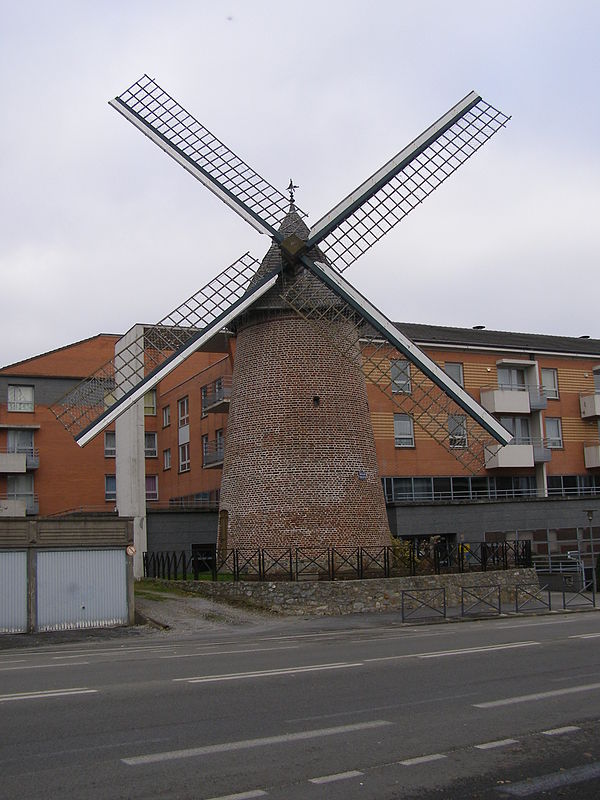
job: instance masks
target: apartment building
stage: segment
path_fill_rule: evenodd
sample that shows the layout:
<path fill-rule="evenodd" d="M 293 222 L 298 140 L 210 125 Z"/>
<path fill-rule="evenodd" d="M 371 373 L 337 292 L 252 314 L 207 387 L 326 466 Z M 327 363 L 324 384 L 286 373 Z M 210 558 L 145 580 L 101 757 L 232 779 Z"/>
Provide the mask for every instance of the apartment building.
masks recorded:
<path fill-rule="evenodd" d="M 392 397 L 373 384 L 366 384 L 380 474 L 391 530 L 396 535 L 440 534 L 480 539 L 483 533 L 555 526 L 572 529 L 584 524 L 583 510 L 600 497 L 600 340 L 398 323 L 398 327 L 515 435 L 512 444 L 502 447 L 491 442 L 484 449 L 484 463 L 473 475 L 454 457 L 469 446 L 470 429 L 465 416 L 454 414 L 447 416 L 449 449 L 444 449 L 417 423 L 410 412 L 415 368 L 398 358 L 389 358 L 389 379 Z M 0 369 L 0 513 L 49 515 L 76 510 L 113 511 L 116 503 L 115 432 L 108 430 L 81 450 L 62 428 L 48 409 L 59 397 L 112 356 L 118 335 L 103 334 Z M 213 351 L 196 353 L 144 398 L 147 511 L 168 515 L 185 510 L 213 510 L 215 532 L 236 342 L 221 335 L 212 346 Z"/>

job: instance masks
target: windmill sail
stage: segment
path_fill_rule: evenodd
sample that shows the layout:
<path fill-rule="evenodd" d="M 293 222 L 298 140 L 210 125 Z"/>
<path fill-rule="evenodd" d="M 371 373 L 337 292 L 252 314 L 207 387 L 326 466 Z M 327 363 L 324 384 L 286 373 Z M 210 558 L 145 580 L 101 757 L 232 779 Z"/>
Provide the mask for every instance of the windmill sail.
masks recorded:
<path fill-rule="evenodd" d="M 103 430 L 188 357 L 218 334 L 220 330 L 275 284 L 277 275 L 273 273 L 265 276 L 258 282 L 252 280 L 256 274 L 258 262 L 248 254 L 245 254 L 154 326 L 141 326 L 142 332 L 125 345 L 115 357 L 78 385 L 52 407 L 52 412 L 82 447 Z"/>
<path fill-rule="evenodd" d="M 318 244 L 330 263 L 341 273 L 417 206 L 511 119 L 487 103 L 476 92 L 471 92 L 327 214 L 311 228 L 306 249 Z"/>
<path fill-rule="evenodd" d="M 471 471 L 475 472 L 485 465 L 485 452 L 491 437 L 498 443 L 507 444 L 513 436 L 490 414 L 351 285 L 329 266 L 303 257 L 307 270 L 287 281 L 282 296 L 293 309 L 316 327 L 319 333 L 361 369 L 368 384 L 375 386 L 391 399 L 397 410 L 405 413 L 429 436 L 445 448 Z M 390 365 L 401 362 L 410 364 L 404 386 L 391 379 Z M 330 289 L 328 298 L 322 291 L 315 293 L 314 276 Z"/>
<path fill-rule="evenodd" d="M 210 132 L 152 79 L 145 75 L 124 92 L 108 103 L 235 211 L 259 232 L 277 238 L 277 229 L 288 211 L 289 199 L 280 191 L 270 184 Z"/>

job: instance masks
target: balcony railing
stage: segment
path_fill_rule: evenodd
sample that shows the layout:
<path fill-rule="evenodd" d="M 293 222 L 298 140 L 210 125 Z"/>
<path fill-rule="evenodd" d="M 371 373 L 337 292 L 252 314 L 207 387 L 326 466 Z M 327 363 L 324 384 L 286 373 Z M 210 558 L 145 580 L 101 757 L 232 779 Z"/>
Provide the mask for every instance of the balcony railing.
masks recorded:
<path fill-rule="evenodd" d="M 595 392 L 594 394 L 580 395 L 580 403 L 581 417 L 584 419 L 592 419 L 600 417 L 600 392 Z"/>
<path fill-rule="evenodd" d="M 232 377 L 228 375 L 220 378 L 205 387 L 202 398 L 202 414 L 213 413 L 223 413 L 228 411 L 232 385 Z"/>
<path fill-rule="evenodd" d="M 203 466 L 206 468 L 212 468 L 221 466 L 223 464 L 225 444 L 223 438 L 206 442 L 203 449 Z"/>
<path fill-rule="evenodd" d="M 539 410 L 547 407 L 547 398 L 542 387 L 529 385 L 499 384 L 481 388 L 481 403 L 490 413 L 507 414 L 527 414 L 534 410 Z"/>
<path fill-rule="evenodd" d="M 16 446 L 0 450 L 0 472 L 7 473 L 21 473 L 27 471 L 39 468 L 39 450 L 28 447 L 20 447 Z"/>
<path fill-rule="evenodd" d="M 591 441 L 589 442 L 584 442 L 584 461 L 586 469 L 593 469 L 600 468 L 600 441 Z"/>
<path fill-rule="evenodd" d="M 25 512 L 28 515 L 34 515 L 39 513 L 39 499 L 37 494 L 21 493 L 9 493 L 0 495 L 0 516 L 23 516 Z"/>

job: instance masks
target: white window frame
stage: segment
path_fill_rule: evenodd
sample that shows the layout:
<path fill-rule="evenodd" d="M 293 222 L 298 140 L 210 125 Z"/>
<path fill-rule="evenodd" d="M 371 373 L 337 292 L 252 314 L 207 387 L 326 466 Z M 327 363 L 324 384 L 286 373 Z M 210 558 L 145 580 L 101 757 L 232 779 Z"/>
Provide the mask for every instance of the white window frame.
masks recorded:
<path fill-rule="evenodd" d="M 113 475 L 107 474 L 104 476 L 105 482 L 105 487 L 104 491 L 105 501 L 112 502 L 116 502 L 116 475 L 112 474 Z M 108 488 L 109 481 L 111 478 L 114 483 L 114 490 Z"/>
<path fill-rule="evenodd" d="M 163 470 L 171 470 L 171 450 L 172 449 L 168 448 L 163 451 Z"/>
<path fill-rule="evenodd" d="M 556 368 L 542 367 L 541 370 L 541 377 L 542 387 L 544 394 L 547 399 L 559 399 L 558 371 Z M 552 373 L 552 380 L 549 384 L 544 380 L 545 374 Z"/>
<path fill-rule="evenodd" d="M 33 457 L 35 450 L 35 443 L 34 430 L 29 428 L 19 429 L 21 428 L 11 428 L 7 430 L 7 452 L 12 453 L 25 453 Z M 27 445 L 22 443 L 23 437 L 28 439 Z"/>
<path fill-rule="evenodd" d="M 459 385 L 464 388 L 464 370 L 462 362 L 445 362 L 444 367 L 444 371 Z M 452 372 L 454 371 L 458 373 L 458 377 Z"/>
<path fill-rule="evenodd" d="M 448 416 L 448 426 L 449 444 L 452 449 L 466 449 L 468 446 L 468 437 L 467 416 L 462 414 L 452 414 Z"/>
<path fill-rule="evenodd" d="M 402 359 L 395 359 L 390 361 L 390 374 L 392 393 L 397 394 L 412 394 L 411 367 L 409 360 Z"/>
<path fill-rule="evenodd" d="M 546 442 L 546 447 L 550 449 L 563 449 L 563 444 L 562 421 L 560 417 L 546 417 L 545 420 Z M 548 423 L 556 423 L 557 429 L 557 435 L 551 435 L 548 430 Z"/>
<path fill-rule="evenodd" d="M 156 389 L 152 389 L 144 395 L 144 416 L 156 416 L 157 410 L 157 400 Z"/>
<path fill-rule="evenodd" d="M 163 407 L 162 412 L 162 424 L 163 428 L 170 426 L 171 422 L 170 415 L 170 405 L 168 405 Z"/>
<path fill-rule="evenodd" d="M 157 458 L 157 432 L 147 431 L 144 434 L 144 450 L 146 458 Z M 153 442 L 153 444 L 148 444 L 149 442 Z"/>
<path fill-rule="evenodd" d="M 186 396 L 178 400 L 178 425 L 180 428 L 185 426 L 189 424 L 189 396 Z"/>
<path fill-rule="evenodd" d="M 414 431 L 414 425 L 413 418 L 408 414 L 394 414 L 394 440 L 396 448 L 415 448 Z M 410 432 L 400 432 L 400 426 L 408 421 Z"/>
<path fill-rule="evenodd" d="M 146 501 L 156 501 L 159 499 L 158 486 L 158 475 L 145 475 L 145 497 Z M 154 488 L 149 490 L 148 487 L 148 482 L 153 480 L 154 484 Z"/>
<path fill-rule="evenodd" d="M 187 443 L 180 444 L 178 449 L 179 463 L 179 473 L 190 471 L 191 467 L 190 452 L 190 446 L 189 442 L 185 442 Z"/>
<path fill-rule="evenodd" d="M 104 436 L 104 458 L 116 458 L 116 431 L 105 431 Z M 112 439 L 113 445 L 109 444 L 109 439 Z"/>
<path fill-rule="evenodd" d="M 34 386 L 32 385 L 8 384 L 7 411 L 11 412 L 26 413 L 33 413 L 35 409 Z"/>

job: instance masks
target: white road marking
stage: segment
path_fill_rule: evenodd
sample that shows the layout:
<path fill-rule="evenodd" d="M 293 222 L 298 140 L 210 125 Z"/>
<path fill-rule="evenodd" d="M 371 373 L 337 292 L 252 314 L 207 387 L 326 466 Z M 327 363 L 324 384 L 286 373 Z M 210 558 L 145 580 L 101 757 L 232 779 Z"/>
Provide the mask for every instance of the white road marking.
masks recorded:
<path fill-rule="evenodd" d="M 354 771 L 350 771 L 324 776 L 309 779 L 309 782 L 315 784 L 324 784 L 347 779 L 360 776 L 365 773 L 355 770 Z"/>
<path fill-rule="evenodd" d="M 27 659 L 12 659 L 10 660 L 0 660 L 0 663 L 4 664 L 8 664 L 25 663 Z"/>
<path fill-rule="evenodd" d="M 598 633 L 589 633 L 569 636 L 568 638 L 573 639 L 589 639 L 596 638 L 600 637 L 600 632 Z"/>
<path fill-rule="evenodd" d="M 579 731 L 581 729 L 576 726 L 565 726 L 559 728 L 551 729 L 543 731 L 542 732 L 544 735 L 551 736 L 567 734 L 573 732 Z"/>
<path fill-rule="evenodd" d="M 422 659 L 442 657 L 455 655 L 472 654 L 524 647 L 540 645 L 540 642 L 534 641 L 524 641 L 504 644 L 484 646 L 452 650 L 441 651 L 425 654 L 420 654 L 418 657 Z"/>
<path fill-rule="evenodd" d="M 354 732 L 387 726 L 394 724 L 384 720 L 373 721 L 323 729 L 317 729 L 254 739 L 237 741 L 144 755 L 121 759 L 123 763 L 133 766 L 220 753 L 294 742 Z"/>
<path fill-rule="evenodd" d="M 67 664 L 48 664 L 30 665 L 18 667 L 1 667 L 0 672 L 9 671 L 19 671 L 24 670 L 46 668 L 55 668 L 77 666 L 82 665 L 86 665 L 91 662 L 85 661 L 80 662 Z"/>
<path fill-rule="evenodd" d="M 363 666 L 362 662 L 348 663 L 350 662 L 341 662 L 336 663 L 304 666 L 236 673 L 222 674 L 173 679 L 173 682 L 202 683 L 237 680 L 260 677 L 268 677 L 329 670 L 342 669 Z"/>
<path fill-rule="evenodd" d="M 438 753 L 419 757 L 417 757 L 400 761 L 397 763 L 407 766 L 417 765 L 429 762 L 437 761 L 442 759 L 446 759 L 448 757 L 443 754 Z"/>
<path fill-rule="evenodd" d="M 364 659 L 365 662 L 373 662 L 413 658 L 424 659 L 435 658 L 456 655 L 474 654 L 486 652 L 492 652 L 500 650 L 541 645 L 538 641 L 525 641 L 502 644 L 468 648 L 407 654 L 370 658 Z"/>
<path fill-rule="evenodd" d="M 0 702 L 6 702 L 33 699 L 43 699 L 51 697 L 57 697 L 86 694 L 97 693 L 98 690 L 85 688 L 72 688 L 68 689 L 48 690 L 25 693 L 19 693 L 0 695 Z"/>
<path fill-rule="evenodd" d="M 498 700 L 474 704 L 475 708 L 491 708 L 525 702 L 536 701 L 558 696 L 596 690 L 600 689 L 600 683 L 593 683 L 591 684 L 568 687 L 567 688 L 506 698 Z"/>
<path fill-rule="evenodd" d="M 295 649 L 299 649 L 299 645 L 291 645 L 289 646 L 246 649 L 226 650 L 220 650 L 204 652 L 199 652 L 183 654 L 179 654 L 164 656 L 159 656 L 160 659 L 173 659 L 190 658 L 194 657 L 198 658 L 206 656 L 233 654 L 240 654 L 273 651 L 279 651 Z"/>
<path fill-rule="evenodd" d="M 252 800 L 252 798 L 262 797 L 267 796 L 267 792 L 260 790 L 251 790 L 245 792 L 237 793 L 224 796 L 209 798 L 209 800 Z"/>
<path fill-rule="evenodd" d="M 533 778 L 517 783 L 497 787 L 498 791 L 518 797 L 525 797 L 554 789 L 600 778 L 600 762 L 593 763 Z"/>
<path fill-rule="evenodd" d="M 493 749 L 510 745 L 519 742 L 515 739 L 509 738 L 508 739 L 498 740 L 480 744 L 473 746 L 478 749 L 483 750 Z"/>

